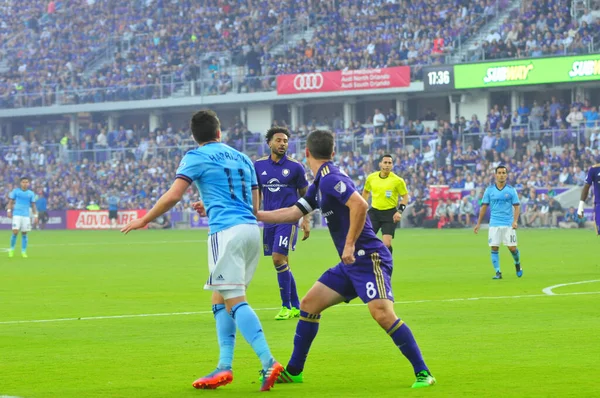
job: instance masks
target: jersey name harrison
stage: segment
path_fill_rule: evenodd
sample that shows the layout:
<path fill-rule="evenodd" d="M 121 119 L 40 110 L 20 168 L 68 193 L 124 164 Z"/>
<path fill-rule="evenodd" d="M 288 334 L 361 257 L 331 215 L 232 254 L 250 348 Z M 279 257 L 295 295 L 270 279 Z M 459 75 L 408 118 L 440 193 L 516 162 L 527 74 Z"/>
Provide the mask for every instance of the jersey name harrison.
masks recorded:
<path fill-rule="evenodd" d="M 249 165 L 253 167 L 253 165 L 247 161 L 243 154 L 239 153 L 234 153 L 234 154 L 227 152 L 220 152 L 213 154 L 207 156 L 214 162 L 217 163 L 221 163 L 226 161 L 227 160 L 237 161 L 241 161 L 248 165 Z"/>

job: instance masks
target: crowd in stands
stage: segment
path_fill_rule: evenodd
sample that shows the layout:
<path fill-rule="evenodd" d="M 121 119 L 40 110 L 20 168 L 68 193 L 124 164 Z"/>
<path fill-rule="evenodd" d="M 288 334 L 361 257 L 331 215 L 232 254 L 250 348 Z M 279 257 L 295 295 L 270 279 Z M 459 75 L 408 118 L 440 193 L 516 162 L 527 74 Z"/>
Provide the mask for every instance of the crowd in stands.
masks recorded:
<path fill-rule="evenodd" d="M 590 45 L 600 43 L 600 21 L 599 14 L 588 9 L 577 19 L 572 17 L 570 7 L 572 1 L 564 0 L 542 0 L 533 2 L 527 1 L 508 18 L 505 18 L 499 27 L 491 30 L 482 43 L 476 43 L 475 47 L 480 51 L 474 51 L 469 60 L 474 62 L 483 59 L 524 58 L 589 53 Z"/>
<path fill-rule="evenodd" d="M 401 1 L 397 0 L 296 0 L 292 1 L 210 0 L 199 3 L 188 0 L 88 0 L 35 2 L 0 0 L 0 68 L 4 62 L 5 70 L 0 69 L 0 108 L 160 98 L 182 92 L 190 93 L 188 82 L 195 81 L 195 93 L 207 95 L 274 90 L 278 74 L 410 65 L 414 79 L 421 79 L 421 67 L 426 64 L 446 62 L 445 57 L 477 32 L 509 4 L 509 0 L 456 0 L 441 3 L 436 0 Z M 571 18 L 569 0 L 544 0 L 535 2 L 526 0 L 518 11 L 489 33 L 469 60 L 548 56 L 588 52 L 590 43 L 600 41 L 600 20 L 596 12 L 586 11 L 579 19 Z M 285 47 L 283 53 L 269 51 L 289 38 L 294 26 L 309 26 L 315 30 L 311 38 Z"/>
<path fill-rule="evenodd" d="M 153 98 L 157 95 L 156 88 L 142 88 L 138 86 L 160 84 L 160 76 L 172 74 L 178 79 L 199 77 L 199 61 L 202 54 L 229 51 L 242 55 L 247 66 L 260 69 L 260 59 L 256 51 L 262 52 L 282 39 L 281 28 L 287 20 L 308 20 L 309 15 L 323 11 L 318 0 L 297 0 L 285 2 L 270 0 L 260 2 L 252 0 L 208 0 L 200 3 L 189 0 L 134 0 L 125 2 L 116 0 L 89 0 L 37 2 L 2 0 L 0 4 L 0 30 L 3 34 L 0 52 L 2 59 L 8 62 L 9 70 L 0 75 L 0 106 L 24 106 L 17 94 L 42 93 L 46 104 L 54 103 L 56 90 L 78 90 L 62 102 L 96 102 L 108 100 L 131 99 Z M 87 70 L 92 60 L 108 48 L 116 51 L 114 62 L 95 70 Z M 42 95 L 26 99 L 42 105 Z"/>
<path fill-rule="evenodd" d="M 302 142 L 308 131 L 317 127 L 328 127 L 336 133 L 337 163 L 355 182 L 361 190 L 367 174 L 377 170 L 380 156 L 390 152 L 394 158 L 394 171 L 406 180 L 413 198 L 429 199 L 431 186 L 446 185 L 469 197 L 474 212 L 478 211 L 483 189 L 493 181 L 493 169 L 500 164 L 508 166 L 510 184 L 520 191 L 526 209 L 548 206 L 557 189 L 573 185 L 583 186 L 589 165 L 600 162 L 600 129 L 586 122 L 599 118 L 596 110 L 587 103 L 566 105 L 554 98 L 542 105 L 542 126 L 570 107 L 585 114 L 582 123 L 567 131 L 575 133 L 584 140 L 559 142 L 557 146 L 544 140 L 544 134 L 530 131 L 531 121 L 537 102 L 530 111 L 524 104 L 516 112 L 520 119 L 517 127 L 500 122 L 512 116 L 511 110 L 495 105 L 482 123 L 476 116 L 469 121 L 460 116 L 454 124 L 438 119 L 431 108 L 423 117 L 424 121 L 409 121 L 391 110 L 381 118 L 379 109 L 365 124 L 356 122 L 351 130 L 343 129 L 339 115 L 332 120 L 313 120 L 293 133 L 288 152 L 303 163 Z M 35 192 L 48 198 L 48 209 L 83 209 L 92 201 L 104 205 L 107 194 L 114 189 L 120 195 L 122 208 L 149 208 L 160 195 L 169 188 L 181 155 L 195 146 L 186 127 L 174 127 L 168 122 L 165 127 L 150 132 L 145 125 L 118 128 L 109 133 L 104 124 L 94 124 L 81 129 L 78 137 L 49 132 L 35 131 L 5 139 L 0 147 L 0 185 L 2 192 L 8 192 L 18 184 L 18 178 L 24 175 L 31 176 Z M 226 143 L 250 154 L 254 160 L 268 152 L 262 134 L 250 132 L 236 116 L 224 126 Z M 552 217 L 525 213 L 523 225 L 546 225 Z M 457 198 L 444 206 L 448 220 L 459 213 L 461 206 Z M 178 209 L 187 209 L 195 195 L 191 187 Z M 437 126 L 430 131 L 422 124 L 435 120 Z M 0 208 L 5 208 L 7 196 L 0 198 Z M 273 121 L 277 125 L 287 125 L 284 121 Z M 537 191 L 543 191 L 543 195 L 535 196 Z M 372 123 L 386 119 L 383 124 Z"/>

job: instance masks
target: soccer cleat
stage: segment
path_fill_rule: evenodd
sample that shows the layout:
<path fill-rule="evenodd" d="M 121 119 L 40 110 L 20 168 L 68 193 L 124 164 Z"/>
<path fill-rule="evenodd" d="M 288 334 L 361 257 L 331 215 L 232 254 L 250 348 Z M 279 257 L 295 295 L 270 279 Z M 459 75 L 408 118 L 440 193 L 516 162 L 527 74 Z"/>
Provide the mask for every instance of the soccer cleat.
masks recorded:
<path fill-rule="evenodd" d="M 291 311 L 291 318 L 299 318 L 300 316 L 300 310 L 298 308 L 294 307 L 292 307 L 290 311 Z"/>
<path fill-rule="evenodd" d="M 522 277 L 523 273 L 523 271 L 521 267 L 520 262 L 519 264 L 515 264 L 516 274 L 518 278 Z"/>
<path fill-rule="evenodd" d="M 500 272 L 496 272 L 496 275 L 491 279 L 502 279 L 502 273 Z"/>
<path fill-rule="evenodd" d="M 28 258 L 28 256 L 26 252 L 22 252 L 22 257 L 24 258 Z"/>
<path fill-rule="evenodd" d="M 429 371 L 425 370 L 422 371 L 416 374 L 416 381 L 412 384 L 412 388 L 419 388 L 430 387 L 436 384 L 436 379 L 431 375 Z"/>
<path fill-rule="evenodd" d="M 292 317 L 292 310 L 284 306 L 283 306 L 278 314 L 276 315 L 275 320 L 284 320 L 291 319 Z"/>
<path fill-rule="evenodd" d="M 302 372 L 297 375 L 291 375 L 285 368 L 284 371 L 281 373 L 276 382 L 279 384 L 280 383 L 303 383 L 303 374 Z"/>
<path fill-rule="evenodd" d="M 206 376 L 205 376 L 193 382 L 193 387 L 197 389 L 215 389 L 221 386 L 229 384 L 233 381 L 233 374 L 231 369 L 217 369 Z"/>
<path fill-rule="evenodd" d="M 264 370 L 261 370 L 261 374 L 262 378 L 260 391 L 269 391 L 274 385 L 281 374 L 285 370 L 282 365 L 273 359 L 271 359 L 271 363 L 268 369 Z"/>
<path fill-rule="evenodd" d="M 303 372 L 297 375 L 293 375 L 288 372 L 287 369 L 284 369 L 279 376 L 276 381 L 277 384 L 299 383 L 303 383 Z M 259 381 L 263 381 L 264 377 L 263 376 L 263 372 L 262 370 L 258 372 L 260 373 Z"/>
<path fill-rule="evenodd" d="M 8 257 L 10 258 L 14 257 L 14 250 L 9 250 L 8 253 Z"/>

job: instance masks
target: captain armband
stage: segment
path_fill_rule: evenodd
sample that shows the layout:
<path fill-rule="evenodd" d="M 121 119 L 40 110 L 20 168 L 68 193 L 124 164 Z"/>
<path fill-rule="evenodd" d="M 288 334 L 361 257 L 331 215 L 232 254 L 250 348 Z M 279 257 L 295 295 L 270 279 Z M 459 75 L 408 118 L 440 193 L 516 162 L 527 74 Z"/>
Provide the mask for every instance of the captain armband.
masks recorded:
<path fill-rule="evenodd" d="M 306 215 L 313 211 L 313 210 L 308 201 L 303 198 L 300 198 L 295 204 L 295 206 L 299 208 L 304 215 Z"/>

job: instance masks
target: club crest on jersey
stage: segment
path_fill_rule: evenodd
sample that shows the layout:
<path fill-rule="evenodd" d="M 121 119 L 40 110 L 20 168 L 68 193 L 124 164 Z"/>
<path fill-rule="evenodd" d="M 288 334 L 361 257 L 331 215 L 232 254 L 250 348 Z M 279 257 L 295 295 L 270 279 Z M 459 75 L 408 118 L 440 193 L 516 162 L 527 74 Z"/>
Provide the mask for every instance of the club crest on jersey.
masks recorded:
<path fill-rule="evenodd" d="M 346 190 L 347 188 L 345 183 L 341 181 L 334 186 L 335 191 L 339 192 L 338 193 L 342 194 L 347 191 Z"/>
<path fill-rule="evenodd" d="M 290 174 L 290 170 L 285 168 L 282 170 L 282 174 L 285 178 L 286 177 Z"/>

